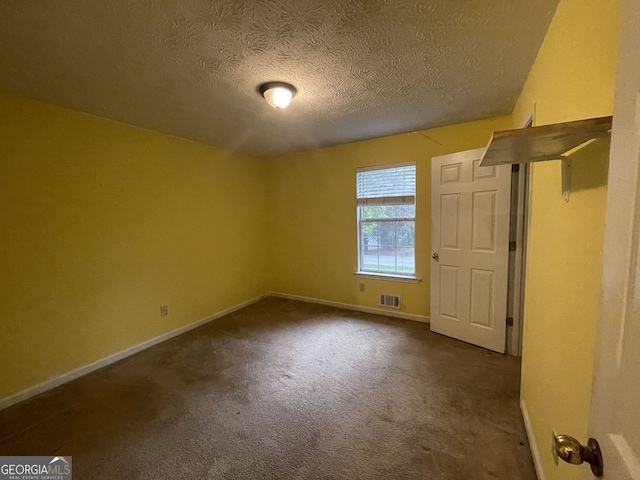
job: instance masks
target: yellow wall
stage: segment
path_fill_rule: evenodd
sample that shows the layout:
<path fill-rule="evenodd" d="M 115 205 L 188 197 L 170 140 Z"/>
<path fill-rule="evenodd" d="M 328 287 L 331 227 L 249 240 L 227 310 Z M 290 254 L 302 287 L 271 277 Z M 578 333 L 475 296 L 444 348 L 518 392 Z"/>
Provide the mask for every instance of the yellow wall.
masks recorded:
<path fill-rule="evenodd" d="M 4 366 L 0 382 L 0 399 L 271 290 L 281 292 L 375 307 L 379 291 L 403 294 L 405 312 L 429 315 L 429 269 L 430 157 L 485 145 L 492 131 L 512 126 L 508 117 L 345 145 L 271 160 L 259 159 L 120 124 L 0 92 L 0 228 L 4 235 L 0 248 L 0 365 Z M 424 280 L 420 285 L 357 279 L 353 274 L 357 266 L 355 199 L 355 170 L 357 166 L 417 160 L 418 166 L 417 274 Z M 171 315 L 160 318 L 159 305 L 168 304 Z M 358 293 L 358 282 L 366 282 L 367 292 Z"/>
<path fill-rule="evenodd" d="M 434 156 L 485 146 L 494 131 L 512 128 L 511 117 L 494 119 L 359 142 L 281 157 L 269 162 L 270 234 L 272 250 L 272 289 L 277 292 L 371 307 L 379 307 L 379 293 L 400 294 L 403 301 L 402 312 L 429 316 L 430 220 L 430 159 Z M 364 279 L 353 275 L 357 268 L 357 239 L 355 176 L 356 167 L 417 161 L 416 254 L 416 276 L 422 279 L 421 283 L 413 284 L 384 280 Z M 364 282 L 367 290 L 362 294 L 357 286 Z"/>
<path fill-rule="evenodd" d="M 607 171 L 606 146 L 588 149 L 573 160 L 573 187 L 569 203 L 565 203 L 561 191 L 560 161 L 533 164 L 525 303 L 524 337 L 521 396 L 528 410 L 547 480 L 583 479 L 586 469 L 562 463 L 556 468 L 550 453 L 552 430 L 572 435 L 586 443 L 588 425 L 601 268 Z M 535 104 L 535 125 L 540 125 L 612 114 L 616 59 L 619 0 L 562 0 L 514 112 L 514 120 L 520 125 Z"/>
<path fill-rule="evenodd" d="M 244 301 L 268 291 L 267 275 L 265 162 L 242 155 L 84 115 L 37 102 L 0 94 L 0 280 L 0 366 L 0 399 L 18 391 Z M 159 305 L 168 304 L 171 315 L 160 318 Z"/>
<path fill-rule="evenodd" d="M 616 55 L 618 0 L 562 0 L 512 117 L 507 117 L 360 142 L 267 160 L 258 159 L 76 113 L 0 93 L 0 272 L 0 366 L 0 398 L 271 290 L 376 308 L 379 292 L 403 295 L 403 312 L 426 316 L 429 312 L 430 157 L 486 145 L 491 132 L 519 125 L 534 106 L 536 125 L 611 114 Z M 599 287 L 607 163 L 587 154 L 573 163 L 574 189 L 567 205 L 561 196 L 559 161 L 534 165 L 527 271 L 522 391 L 548 480 L 582 478 L 584 469 L 554 464 L 548 451 L 552 429 L 586 439 Z M 416 240 L 418 285 L 354 277 L 357 266 L 355 194 L 356 167 L 416 160 L 418 167 Z M 160 304 L 169 304 L 170 316 L 159 317 Z M 358 292 L 359 282 L 366 283 L 366 293 Z"/>

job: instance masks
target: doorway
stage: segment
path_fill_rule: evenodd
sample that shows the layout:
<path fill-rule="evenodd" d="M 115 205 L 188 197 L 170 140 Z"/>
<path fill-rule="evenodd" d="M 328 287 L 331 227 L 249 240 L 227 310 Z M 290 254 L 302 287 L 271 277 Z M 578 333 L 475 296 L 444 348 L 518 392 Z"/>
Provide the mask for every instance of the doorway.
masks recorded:
<path fill-rule="evenodd" d="M 512 165 L 512 178 L 509 249 L 509 259 L 507 305 L 506 353 L 515 356 L 522 356 L 523 337 L 526 263 L 526 252 L 528 221 L 529 191 L 530 177 L 530 163 Z"/>

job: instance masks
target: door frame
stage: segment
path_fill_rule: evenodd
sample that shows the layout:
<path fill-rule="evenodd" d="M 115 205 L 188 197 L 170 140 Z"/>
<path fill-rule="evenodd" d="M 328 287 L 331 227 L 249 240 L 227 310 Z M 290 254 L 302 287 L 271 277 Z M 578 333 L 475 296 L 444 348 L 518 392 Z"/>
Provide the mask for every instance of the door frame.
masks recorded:
<path fill-rule="evenodd" d="M 640 34 L 638 28 L 640 24 L 640 4 L 636 1 L 622 2 L 620 21 L 620 31 L 609 167 L 607 185 L 600 299 L 600 309 L 596 333 L 595 356 L 589 424 L 589 436 L 597 439 L 603 453 L 605 478 L 610 479 L 638 478 L 640 474 L 640 464 L 638 455 L 615 426 L 616 396 L 620 386 L 618 382 L 625 365 L 625 353 L 631 346 L 625 346 L 625 340 L 630 334 L 627 324 L 638 319 L 638 296 L 640 273 L 640 135 L 637 128 L 640 123 L 640 58 L 636 46 Z M 636 384 L 628 386 L 632 389 L 639 388 Z M 585 478 L 594 478 L 585 471 Z"/>
<path fill-rule="evenodd" d="M 507 355 L 522 357 L 524 322 L 525 287 L 527 252 L 527 239 L 529 227 L 529 211 L 531 192 L 531 169 L 529 163 L 520 163 L 518 174 L 518 191 L 516 219 L 516 247 L 513 258 L 513 290 L 509 292 L 513 318 L 513 327 L 511 327 L 511 333 L 507 332 Z M 521 128 L 528 128 L 534 126 L 535 110 L 535 103 L 525 115 Z"/>

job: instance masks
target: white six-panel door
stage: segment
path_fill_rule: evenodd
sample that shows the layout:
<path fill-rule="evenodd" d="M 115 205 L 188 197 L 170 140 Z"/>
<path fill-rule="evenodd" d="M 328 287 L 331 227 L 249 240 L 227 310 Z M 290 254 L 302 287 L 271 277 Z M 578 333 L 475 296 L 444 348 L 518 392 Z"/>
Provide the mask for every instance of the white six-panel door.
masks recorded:
<path fill-rule="evenodd" d="M 640 214 L 640 49 L 640 0 L 628 0 L 623 3 L 620 49 L 614 113 L 607 199 L 601 305 L 601 316 L 598 328 L 596 371 L 594 378 L 590 433 L 600 444 L 602 450 L 605 480 L 640 480 Z M 585 478 L 594 478 L 589 470 L 585 468 Z"/>
<path fill-rule="evenodd" d="M 483 167 L 478 166 L 484 149 L 477 149 L 433 158 L 431 165 L 432 210 L 431 219 L 431 325 L 432 331 L 499 352 L 504 354 L 506 342 L 506 322 L 511 179 L 511 165 Z"/>

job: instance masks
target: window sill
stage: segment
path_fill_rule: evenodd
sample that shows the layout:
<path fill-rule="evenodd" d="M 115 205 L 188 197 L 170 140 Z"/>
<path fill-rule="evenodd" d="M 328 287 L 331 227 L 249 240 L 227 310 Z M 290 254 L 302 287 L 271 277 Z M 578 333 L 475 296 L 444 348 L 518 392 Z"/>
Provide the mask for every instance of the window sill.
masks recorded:
<path fill-rule="evenodd" d="M 380 273 L 368 272 L 354 272 L 354 275 L 358 277 L 375 279 L 392 281 L 410 283 L 416 284 L 421 282 L 423 280 L 421 278 Z"/>

